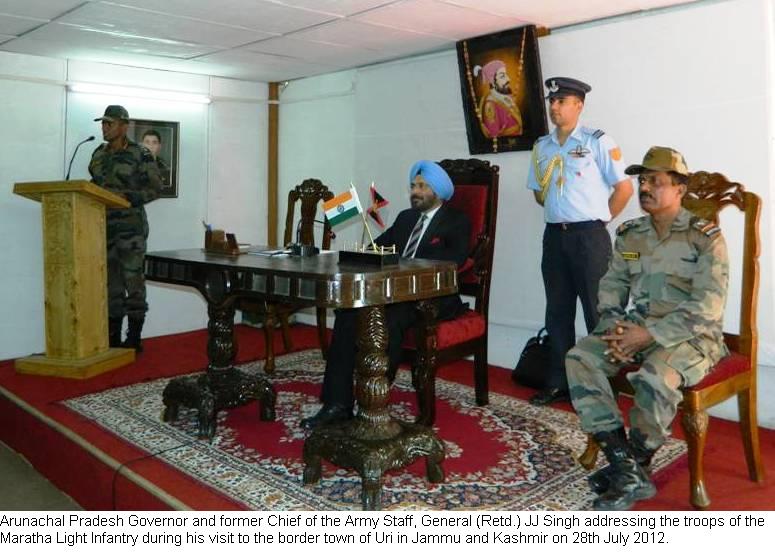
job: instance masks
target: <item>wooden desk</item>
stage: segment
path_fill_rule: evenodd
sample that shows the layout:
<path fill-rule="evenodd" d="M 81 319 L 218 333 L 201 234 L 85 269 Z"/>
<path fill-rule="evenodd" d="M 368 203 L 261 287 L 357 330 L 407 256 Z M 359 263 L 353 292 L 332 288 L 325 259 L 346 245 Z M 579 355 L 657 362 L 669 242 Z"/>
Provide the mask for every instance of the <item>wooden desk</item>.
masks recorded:
<path fill-rule="evenodd" d="M 326 458 L 338 466 L 355 468 L 362 477 L 362 498 L 364 509 L 380 509 L 381 475 L 388 469 L 402 467 L 421 457 L 426 457 L 428 479 L 440 483 L 444 476 L 440 463 L 444 460 L 444 446 L 431 429 L 392 419 L 387 409 L 389 386 L 386 376 L 388 365 L 384 304 L 422 300 L 457 293 L 457 272 L 455 263 L 402 258 L 400 265 L 386 268 L 339 264 L 336 252 L 312 257 L 265 257 L 247 254 L 234 257 L 209 254 L 200 249 L 148 253 L 144 272 L 149 280 L 190 286 L 199 290 L 208 302 L 208 348 L 209 364 L 205 376 L 174 379 L 164 391 L 165 421 L 174 419 L 180 404 L 197 407 L 200 413 L 199 437 L 213 438 L 216 410 L 240 405 L 254 399 L 261 401 L 262 419 L 274 419 L 275 391 L 263 376 L 248 377 L 233 367 L 236 349 L 233 325 L 236 301 L 242 297 L 279 301 L 313 303 L 324 308 L 359 308 L 356 390 L 357 414 L 352 421 L 318 428 L 307 438 L 304 448 L 304 483 L 316 483 L 321 475 L 321 459 Z"/>

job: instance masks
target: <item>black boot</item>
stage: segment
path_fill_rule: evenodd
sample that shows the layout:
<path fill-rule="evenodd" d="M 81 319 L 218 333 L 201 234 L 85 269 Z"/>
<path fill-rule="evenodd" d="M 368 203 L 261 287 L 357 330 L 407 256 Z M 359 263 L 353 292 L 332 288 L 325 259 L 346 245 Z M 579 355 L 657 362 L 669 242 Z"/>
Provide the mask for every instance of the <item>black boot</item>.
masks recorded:
<path fill-rule="evenodd" d="M 594 501 L 593 510 L 628 510 L 636 501 L 650 498 L 656 494 L 656 489 L 644 470 L 635 459 L 626 441 L 622 439 L 619 431 L 597 433 L 594 437 L 601 447 L 611 466 L 610 482 L 608 490 Z"/>
<path fill-rule="evenodd" d="M 125 348 L 133 348 L 137 353 L 141 353 L 143 350 L 141 340 L 141 333 L 144 322 L 144 318 L 128 317 L 128 328 L 126 340 L 120 345 Z"/>
<path fill-rule="evenodd" d="M 109 318 L 109 347 L 113 348 L 117 347 L 121 347 L 121 333 L 123 321 L 123 317 L 118 318 Z"/>
<path fill-rule="evenodd" d="M 642 434 L 636 430 L 632 430 L 630 434 L 630 439 L 629 444 L 635 459 L 642 468 L 649 474 L 651 462 L 658 449 L 648 449 L 643 442 Z M 593 473 L 588 479 L 588 483 L 591 490 L 598 495 L 605 493 L 608 489 L 610 484 L 610 478 L 613 470 L 611 465 L 609 464 Z M 626 440 L 626 434 L 623 427 L 616 431 L 621 439 Z"/>

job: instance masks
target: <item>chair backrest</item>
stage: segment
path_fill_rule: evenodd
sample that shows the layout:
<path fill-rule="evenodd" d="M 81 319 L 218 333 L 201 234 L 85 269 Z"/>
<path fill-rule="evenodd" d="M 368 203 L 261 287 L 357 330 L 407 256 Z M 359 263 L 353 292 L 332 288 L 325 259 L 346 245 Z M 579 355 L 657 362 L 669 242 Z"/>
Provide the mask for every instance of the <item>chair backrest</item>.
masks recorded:
<path fill-rule="evenodd" d="M 683 199 L 683 205 L 695 214 L 718 224 L 721 210 L 732 205 L 744 214 L 744 229 L 742 259 L 742 276 L 739 327 L 739 334 L 724 333 L 728 348 L 751 358 L 751 367 L 756 367 L 758 346 L 757 313 L 759 278 L 759 259 L 760 251 L 759 220 L 761 208 L 761 200 L 755 193 L 746 191 L 741 184 L 730 182 L 723 174 L 700 171 L 692 174 L 689 180 L 687 193 Z"/>
<path fill-rule="evenodd" d="M 456 188 L 449 204 L 467 215 L 471 224 L 468 259 L 459 274 L 459 289 L 461 294 L 475 297 L 475 310 L 486 317 L 488 313 L 489 303 L 489 293 L 494 252 L 498 197 L 499 166 L 491 164 L 487 161 L 476 159 L 446 159 L 439 163 L 449 175 Z"/>
<path fill-rule="evenodd" d="M 284 245 L 298 241 L 304 245 L 314 245 L 314 225 L 319 202 L 333 199 L 334 195 L 319 179 L 307 179 L 290 191 L 288 195 L 288 205 L 284 236 Z M 324 219 L 323 235 L 321 249 L 330 249 L 331 229 L 328 220 Z M 295 204 L 300 201 L 300 220 L 294 225 L 295 211 Z"/>

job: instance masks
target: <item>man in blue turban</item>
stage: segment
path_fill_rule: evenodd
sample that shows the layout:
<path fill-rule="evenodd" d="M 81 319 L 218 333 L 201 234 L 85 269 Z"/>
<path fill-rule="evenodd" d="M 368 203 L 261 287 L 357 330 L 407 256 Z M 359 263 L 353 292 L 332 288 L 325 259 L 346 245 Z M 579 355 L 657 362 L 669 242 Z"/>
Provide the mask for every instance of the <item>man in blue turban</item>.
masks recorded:
<path fill-rule="evenodd" d="M 466 215 L 449 206 L 446 202 L 454 194 L 454 187 L 446 171 L 438 163 L 422 160 L 413 165 L 409 174 L 411 208 L 399 213 L 393 225 L 375 240 L 378 246 L 394 246 L 403 257 L 453 261 L 462 266 L 468 255 L 470 223 Z M 301 427 L 307 429 L 346 420 L 352 417 L 354 404 L 353 377 L 355 368 L 356 346 L 353 337 L 356 333 L 357 309 L 340 309 L 335 312 L 333 337 L 328 350 L 322 395 L 323 407 L 313 416 L 302 420 Z M 415 303 L 410 302 L 389 305 L 384 309 L 388 330 L 388 355 L 391 367 L 399 363 L 404 332 L 416 321 Z M 465 309 L 458 294 L 436 299 L 439 319 L 452 319 Z"/>

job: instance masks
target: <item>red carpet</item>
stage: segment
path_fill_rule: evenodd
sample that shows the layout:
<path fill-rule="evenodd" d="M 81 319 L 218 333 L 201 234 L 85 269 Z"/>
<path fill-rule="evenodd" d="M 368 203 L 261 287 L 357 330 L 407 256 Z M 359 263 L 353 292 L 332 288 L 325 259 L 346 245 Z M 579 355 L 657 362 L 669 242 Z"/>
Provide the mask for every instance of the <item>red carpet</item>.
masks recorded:
<path fill-rule="evenodd" d="M 258 422 L 255 403 L 220 413 L 215 439 L 210 443 L 197 440 L 197 411 L 184 408 L 175 424 L 161 422 L 162 392 L 170 380 L 165 378 L 113 389 L 68 400 L 64 404 L 108 430 L 204 484 L 213 487 L 246 508 L 290 510 L 351 510 L 360 508 L 361 481 L 355 472 L 324 464 L 321 485 L 302 485 L 302 449 L 307 433 L 298 426 L 301 419 L 317 411 L 325 363 L 317 348 L 278 357 L 276 371 L 270 378 L 277 392 L 277 422 Z M 523 400 L 492 392 L 488 408 L 476 407 L 471 386 L 440 379 L 436 380 L 437 412 L 436 432 L 445 444 L 446 458 L 443 464 L 446 476 L 443 486 L 426 482 L 424 462 L 416 462 L 404 469 L 386 473 L 382 483 L 382 509 L 493 510 L 588 510 L 594 497 L 586 483 L 586 474 L 573 460 L 575 450 L 581 449 L 587 437 L 579 430 L 576 415 L 558 410 L 535 408 Z M 390 409 L 396 418 L 411 421 L 415 414 L 415 397 L 407 371 L 400 372 L 391 390 Z M 660 452 L 653 465 L 657 479 L 663 469 L 685 453 L 685 444 L 672 439 Z M 262 360 L 238 367 L 244 372 L 259 373 L 264 369 Z"/>
<path fill-rule="evenodd" d="M 199 509 L 242 508 L 245 500 L 235 501 L 158 460 L 142 458 L 147 454 L 58 403 L 63 400 L 139 382 L 191 372 L 202 368 L 206 362 L 204 351 L 205 333 L 200 331 L 174 336 L 168 336 L 146 340 L 146 351 L 135 364 L 87 381 L 21 376 L 14 373 L 11 362 L 0 363 L 0 408 L 4 422 L 0 427 L 0 438 L 27 457 L 34 466 L 87 509 L 159 509 L 173 507 L 189 507 Z M 755 485 L 748 480 L 736 424 L 712 418 L 706 456 L 706 478 L 714 509 L 743 509 L 766 510 L 775 506 L 775 489 L 771 484 Z M 654 510 L 687 509 L 688 474 L 680 461 L 658 477 L 660 492 L 654 499 L 641 503 L 639 508 Z M 258 331 L 239 326 L 240 362 L 261 358 L 263 354 L 262 337 Z M 511 383 L 506 370 L 492 369 L 491 388 L 494 392 L 524 398 L 530 395 L 530 390 L 516 388 Z M 442 368 L 440 375 L 448 380 L 470 385 L 470 364 L 462 362 Z M 298 350 L 315 345 L 315 328 L 297 326 L 294 330 L 294 341 Z M 761 436 L 766 467 L 771 467 L 775 456 L 775 442 L 772 431 L 764 431 Z M 454 472 L 454 459 L 449 458 L 446 468 Z M 115 478 L 115 468 L 124 463 L 128 463 Z"/>

